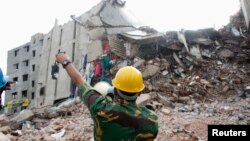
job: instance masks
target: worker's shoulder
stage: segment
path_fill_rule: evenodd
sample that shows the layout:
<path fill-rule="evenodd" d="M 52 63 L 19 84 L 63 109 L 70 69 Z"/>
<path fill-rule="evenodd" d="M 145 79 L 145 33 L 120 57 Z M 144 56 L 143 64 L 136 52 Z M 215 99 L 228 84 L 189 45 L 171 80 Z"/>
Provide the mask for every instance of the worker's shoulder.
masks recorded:
<path fill-rule="evenodd" d="M 144 106 L 140 106 L 133 104 L 127 104 L 129 105 L 124 105 L 122 106 L 118 105 L 114 105 L 112 106 L 112 110 L 119 111 L 127 114 L 133 116 L 146 119 L 152 119 L 156 120 L 158 119 L 157 114 L 153 111 Z"/>
<path fill-rule="evenodd" d="M 82 83 L 84 84 L 81 84 L 78 91 L 81 93 L 88 92 L 89 92 L 94 89 L 93 87 L 86 83 Z"/>
<path fill-rule="evenodd" d="M 142 106 L 141 109 L 142 114 L 146 115 L 147 117 L 157 119 L 158 117 L 155 111 L 152 110 L 147 108 L 148 107 Z"/>

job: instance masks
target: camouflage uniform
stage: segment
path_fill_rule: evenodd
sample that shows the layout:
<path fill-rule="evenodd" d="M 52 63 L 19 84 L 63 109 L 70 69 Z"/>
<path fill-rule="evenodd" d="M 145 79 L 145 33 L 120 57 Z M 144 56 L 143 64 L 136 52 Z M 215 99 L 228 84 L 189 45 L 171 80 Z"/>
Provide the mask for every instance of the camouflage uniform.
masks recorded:
<path fill-rule="evenodd" d="M 81 99 L 89 109 L 89 110 L 94 121 L 94 135 L 95 141 L 152 141 L 156 138 L 158 130 L 158 121 L 156 114 L 150 110 L 145 107 L 141 107 L 137 106 L 134 102 L 128 102 L 124 100 L 117 100 L 111 101 L 102 96 L 97 92 L 93 90 L 93 88 L 85 84 L 82 84 L 79 89 Z"/>

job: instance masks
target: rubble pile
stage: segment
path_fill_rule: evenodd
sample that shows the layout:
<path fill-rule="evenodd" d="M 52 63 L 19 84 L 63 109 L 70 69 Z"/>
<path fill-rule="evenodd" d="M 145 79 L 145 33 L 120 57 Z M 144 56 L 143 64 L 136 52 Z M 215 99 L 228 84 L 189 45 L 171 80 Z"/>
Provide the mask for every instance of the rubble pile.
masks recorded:
<path fill-rule="evenodd" d="M 167 32 L 165 37 L 164 46 L 162 42 L 160 42 L 162 51 L 155 58 L 145 59 L 135 58 L 131 61 L 133 66 L 134 66 L 141 70 L 146 84 L 146 89 L 144 93 L 153 91 L 167 97 L 173 102 L 184 101 L 189 101 L 191 97 L 202 101 L 205 100 L 211 100 L 220 96 L 233 94 L 245 97 L 244 92 L 249 85 L 250 81 L 249 75 L 250 47 L 249 36 L 246 32 L 246 27 L 244 24 L 244 20 L 241 11 L 231 17 L 231 22 L 227 25 L 218 31 L 211 29 L 203 29 L 196 31 L 185 30 L 178 32 Z"/>
<path fill-rule="evenodd" d="M 142 72 L 145 82 L 146 88 L 138 98 L 137 104 L 144 105 L 156 112 L 159 118 L 159 133 L 156 141 L 188 141 L 207 140 L 207 124 L 250 124 L 250 109 L 249 105 L 250 101 L 250 39 L 244 23 L 244 18 L 241 11 L 232 17 L 229 24 L 217 31 L 213 29 L 203 29 L 195 31 L 187 30 L 166 32 L 163 40 L 159 41 L 159 54 L 145 58 L 137 57 L 117 60 L 112 65 L 110 72 L 111 76 L 121 67 L 128 64 L 138 68 Z M 87 109 L 81 102 L 79 98 L 74 99 L 70 99 L 57 106 L 39 108 L 28 110 L 24 110 L 12 117 L 0 116 L 0 139 L 5 138 L 12 141 L 89 141 L 93 140 L 93 122 Z"/>
<path fill-rule="evenodd" d="M 17 115 L 12 118 L 8 119 L 8 118 L 2 115 L 0 118 L 0 132 L 7 135 L 0 135 L 0 138 L 6 136 L 12 141 L 55 141 L 60 139 L 62 141 L 84 141 L 93 139 L 93 122 L 91 118 L 87 108 L 82 105 L 81 99 L 71 99 L 62 103 L 58 106 L 52 107 L 45 107 L 38 109 L 28 110 L 24 110 Z"/>

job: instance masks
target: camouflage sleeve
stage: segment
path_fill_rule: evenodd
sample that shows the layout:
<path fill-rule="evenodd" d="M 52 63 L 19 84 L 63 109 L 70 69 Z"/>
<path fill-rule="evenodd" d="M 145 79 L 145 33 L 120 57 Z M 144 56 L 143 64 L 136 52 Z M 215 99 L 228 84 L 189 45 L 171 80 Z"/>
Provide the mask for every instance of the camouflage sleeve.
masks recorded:
<path fill-rule="evenodd" d="M 89 108 L 91 112 L 94 112 L 95 111 L 95 107 L 97 107 L 98 103 L 101 103 L 97 101 L 101 101 L 99 100 L 103 98 L 103 96 L 97 92 L 90 86 L 84 83 L 85 84 L 82 84 L 79 88 L 79 96 L 82 102 Z"/>

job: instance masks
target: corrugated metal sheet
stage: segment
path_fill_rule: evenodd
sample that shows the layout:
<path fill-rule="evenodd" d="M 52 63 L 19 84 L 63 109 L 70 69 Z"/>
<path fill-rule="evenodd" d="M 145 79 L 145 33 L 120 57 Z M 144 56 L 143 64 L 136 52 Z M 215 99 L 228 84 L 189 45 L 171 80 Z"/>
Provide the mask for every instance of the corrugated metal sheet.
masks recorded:
<path fill-rule="evenodd" d="M 148 33 L 144 31 L 138 30 L 133 30 L 135 31 L 124 32 L 126 33 L 122 33 L 119 35 L 123 36 L 124 39 L 132 43 L 144 44 L 153 43 L 151 42 L 156 42 L 161 39 L 162 39 L 163 35 L 162 33 Z"/>
<path fill-rule="evenodd" d="M 112 52 L 113 52 L 118 56 L 125 59 L 126 57 L 126 50 L 124 46 L 124 43 L 118 39 L 116 35 L 112 35 L 108 36 L 108 37 L 111 48 Z"/>

